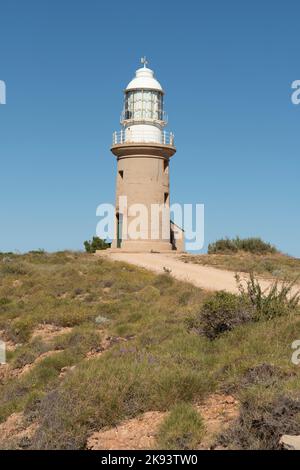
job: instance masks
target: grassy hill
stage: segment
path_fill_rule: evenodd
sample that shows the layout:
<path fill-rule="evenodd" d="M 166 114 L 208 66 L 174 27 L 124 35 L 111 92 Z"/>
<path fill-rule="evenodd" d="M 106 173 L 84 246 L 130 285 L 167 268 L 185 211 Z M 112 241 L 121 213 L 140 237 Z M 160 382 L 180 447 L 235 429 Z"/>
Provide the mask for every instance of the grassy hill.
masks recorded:
<path fill-rule="evenodd" d="M 277 448 L 279 434 L 291 432 L 300 434 L 299 368 L 291 363 L 291 343 L 300 338 L 299 308 L 269 321 L 250 321 L 210 339 L 197 327 L 203 306 L 213 295 L 186 283 L 176 281 L 166 273 L 158 275 L 127 265 L 80 253 L 62 252 L 51 254 L 37 252 L 23 255 L 0 254 L 0 336 L 7 344 L 7 365 L 0 366 L 0 424 L 6 432 L 0 432 L 0 448 L 69 449 L 86 448 L 88 438 L 95 432 L 139 416 L 149 411 L 168 412 L 157 434 L 155 446 L 169 448 L 194 448 L 200 446 L 206 424 L 194 411 L 195 407 L 214 394 L 230 394 L 241 404 L 237 421 L 226 431 L 220 430 L 211 444 L 237 448 Z M 9 433 L 7 423 L 12 423 Z"/>

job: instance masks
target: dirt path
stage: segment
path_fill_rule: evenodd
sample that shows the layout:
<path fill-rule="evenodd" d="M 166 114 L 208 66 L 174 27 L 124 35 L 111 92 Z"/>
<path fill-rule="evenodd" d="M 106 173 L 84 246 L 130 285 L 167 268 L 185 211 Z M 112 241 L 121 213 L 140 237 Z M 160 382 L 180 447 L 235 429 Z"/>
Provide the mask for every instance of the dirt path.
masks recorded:
<path fill-rule="evenodd" d="M 185 262 L 179 259 L 180 255 L 173 254 L 149 253 L 116 253 L 102 252 L 112 260 L 122 261 L 140 266 L 158 273 L 163 273 L 165 268 L 170 269 L 172 276 L 179 280 L 189 282 L 198 287 L 208 290 L 225 290 L 229 292 L 236 293 L 237 289 L 234 272 L 196 264 Z M 260 283 L 263 289 L 268 288 L 272 282 L 262 279 Z M 247 279 L 246 273 L 240 273 L 241 279 Z"/>

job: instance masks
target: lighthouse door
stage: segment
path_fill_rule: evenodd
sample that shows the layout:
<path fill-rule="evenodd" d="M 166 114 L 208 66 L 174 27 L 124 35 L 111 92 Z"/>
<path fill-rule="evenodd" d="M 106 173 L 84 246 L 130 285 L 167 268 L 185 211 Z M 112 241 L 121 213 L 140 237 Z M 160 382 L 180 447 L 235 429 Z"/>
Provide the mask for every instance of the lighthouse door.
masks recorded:
<path fill-rule="evenodd" d="M 122 238 L 123 220 L 123 214 L 118 213 L 117 216 L 117 248 L 120 248 L 122 243 Z"/>

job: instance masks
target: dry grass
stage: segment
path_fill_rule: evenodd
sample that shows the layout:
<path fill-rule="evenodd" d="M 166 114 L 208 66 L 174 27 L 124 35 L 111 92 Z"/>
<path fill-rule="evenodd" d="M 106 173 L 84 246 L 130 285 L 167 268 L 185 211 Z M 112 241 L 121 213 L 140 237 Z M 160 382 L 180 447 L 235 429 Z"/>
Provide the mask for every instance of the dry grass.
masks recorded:
<path fill-rule="evenodd" d="M 291 344 L 298 336 L 300 321 L 297 315 L 277 318 L 266 323 L 262 321 L 240 326 L 212 341 L 193 332 L 188 326 L 191 320 L 197 316 L 203 302 L 210 295 L 188 284 L 175 281 L 169 274 L 158 275 L 121 263 L 115 263 L 81 253 L 63 252 L 54 254 L 0 255 L 0 327 L 6 338 L 15 343 L 16 348 L 8 353 L 9 368 L 17 370 L 31 363 L 28 372 L 2 380 L 0 387 L 0 421 L 4 422 L 13 413 L 22 412 L 29 423 L 37 422 L 37 429 L 26 446 L 41 449 L 73 449 L 85 448 L 88 436 L 97 430 L 112 426 L 148 411 L 168 411 L 181 402 L 189 404 L 196 403 L 216 390 L 231 390 L 239 399 L 274 400 L 278 394 L 298 395 L 300 380 L 298 369 L 291 362 Z M 244 381 L 246 372 L 263 363 L 275 365 L 280 374 L 268 387 Z M 34 334 L 44 323 L 72 329 L 65 333 L 47 340 Z M 54 354 L 37 359 L 47 351 L 58 351 Z M 101 351 L 100 355 L 91 356 L 90 351 Z M 9 449 L 10 440 L 0 445 Z M 22 443 L 14 442 L 14 446 L 22 447 Z"/>
<path fill-rule="evenodd" d="M 275 254 L 260 255 L 243 252 L 237 252 L 239 253 L 221 254 L 187 255 L 183 255 L 181 259 L 186 262 L 194 263 L 237 272 L 254 273 L 269 279 L 279 279 L 292 281 L 300 278 L 300 259 L 279 253 Z"/>

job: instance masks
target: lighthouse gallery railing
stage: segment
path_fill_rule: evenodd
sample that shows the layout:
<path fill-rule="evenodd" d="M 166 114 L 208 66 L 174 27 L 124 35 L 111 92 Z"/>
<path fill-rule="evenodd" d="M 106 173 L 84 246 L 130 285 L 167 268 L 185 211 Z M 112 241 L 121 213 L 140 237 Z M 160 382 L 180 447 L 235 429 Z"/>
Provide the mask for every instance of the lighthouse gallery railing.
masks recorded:
<path fill-rule="evenodd" d="M 159 143 L 165 145 L 174 145 L 174 133 L 166 131 L 161 131 L 160 135 L 154 134 L 151 132 L 140 132 L 134 131 L 133 133 L 123 130 L 119 131 L 115 131 L 113 134 L 112 144 L 115 145 L 129 143 L 138 143 L 142 142 L 147 143 Z"/>

